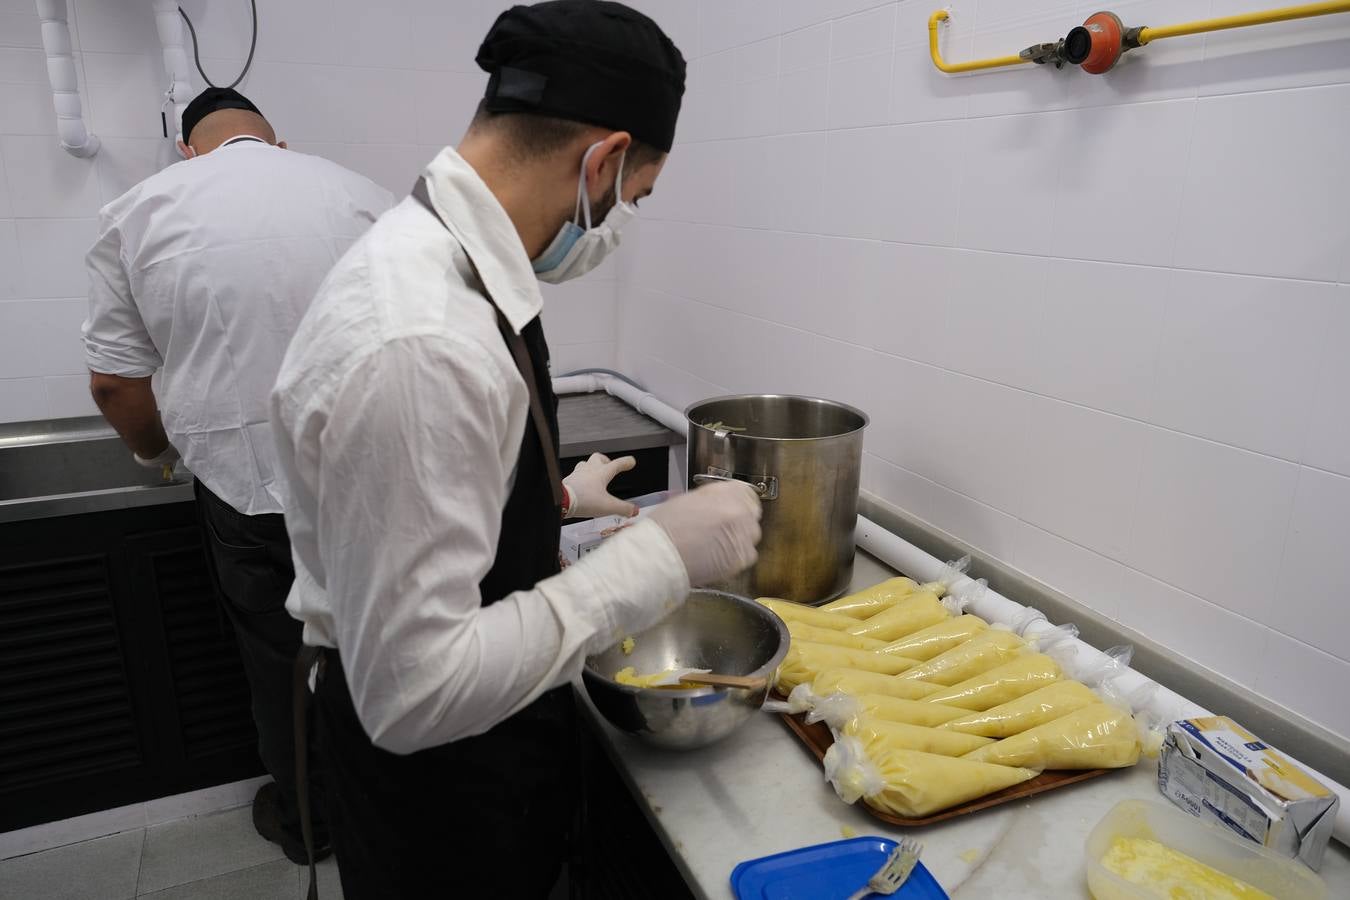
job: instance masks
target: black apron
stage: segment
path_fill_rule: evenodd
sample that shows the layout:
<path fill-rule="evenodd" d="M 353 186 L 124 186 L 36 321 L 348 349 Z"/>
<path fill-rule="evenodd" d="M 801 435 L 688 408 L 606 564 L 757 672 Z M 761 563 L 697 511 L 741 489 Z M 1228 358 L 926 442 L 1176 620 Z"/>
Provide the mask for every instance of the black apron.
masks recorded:
<path fill-rule="evenodd" d="M 325 784 L 325 810 L 345 896 L 350 900 L 373 898 L 545 897 L 560 871 L 576 801 L 574 720 L 570 685 L 557 688 L 484 734 L 402 756 L 374 747 L 357 718 L 337 651 L 324 649 L 315 694 L 318 745 Z M 517 368 L 533 370 L 533 409 L 522 439 L 514 482 L 503 512 L 496 558 L 479 586 L 485 607 L 517 590 L 528 589 L 559 571 L 560 491 L 557 481 L 557 403 L 548 372 L 548 348 L 537 316 L 516 339 L 497 312 L 508 347 L 528 354 L 528 364 L 517 356 Z M 420 180 L 413 195 L 438 217 Z"/>

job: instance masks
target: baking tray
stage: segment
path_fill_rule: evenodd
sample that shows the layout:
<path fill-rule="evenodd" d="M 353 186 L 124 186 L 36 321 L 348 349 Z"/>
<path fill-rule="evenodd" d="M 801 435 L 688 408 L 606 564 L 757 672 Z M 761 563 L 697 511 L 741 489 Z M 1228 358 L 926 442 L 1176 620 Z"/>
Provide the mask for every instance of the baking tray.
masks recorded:
<path fill-rule="evenodd" d="M 924 818 L 904 818 L 876 809 L 865 803 L 860 804 L 872 817 L 889 824 L 904 827 L 915 827 L 929 825 L 1096 778 L 1114 770 L 1098 770 L 1046 771 L 1030 780 Z M 822 762 L 826 752 L 833 742 L 833 736 L 827 725 L 821 722 L 807 724 L 804 714 L 780 714 L 784 722 L 818 760 Z M 774 692 L 778 699 L 784 698 Z"/>

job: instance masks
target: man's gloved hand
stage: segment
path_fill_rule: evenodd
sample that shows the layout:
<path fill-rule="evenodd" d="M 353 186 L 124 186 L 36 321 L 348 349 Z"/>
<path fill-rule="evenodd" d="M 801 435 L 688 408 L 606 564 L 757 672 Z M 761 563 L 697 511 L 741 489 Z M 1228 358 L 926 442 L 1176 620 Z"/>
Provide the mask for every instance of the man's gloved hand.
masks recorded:
<path fill-rule="evenodd" d="M 608 491 L 608 487 L 613 478 L 620 473 L 633 469 L 636 465 L 635 457 L 627 456 L 613 460 L 600 453 L 594 453 L 586 460 L 578 464 L 570 475 L 562 480 L 570 499 L 570 503 L 564 512 L 565 518 L 586 518 L 611 515 L 630 517 L 637 515 L 638 509 L 633 503 L 613 497 Z"/>
<path fill-rule="evenodd" d="M 165 449 L 155 456 L 150 458 L 145 458 L 133 452 L 133 458 L 138 465 L 150 469 L 161 469 L 165 466 L 172 466 L 180 459 L 180 455 L 171 443 L 166 445 Z"/>
<path fill-rule="evenodd" d="M 169 442 L 163 451 L 151 458 L 145 458 L 133 452 L 133 459 L 139 465 L 146 468 L 160 471 L 164 481 L 173 481 L 173 466 L 179 461 L 180 455 L 174 446 Z"/>
<path fill-rule="evenodd" d="M 737 574 L 753 565 L 757 559 L 756 547 L 761 537 L 761 504 L 753 488 L 743 482 L 721 482 L 696 489 L 652 508 L 648 517 L 663 527 L 683 560 L 691 587 L 715 583 Z"/>

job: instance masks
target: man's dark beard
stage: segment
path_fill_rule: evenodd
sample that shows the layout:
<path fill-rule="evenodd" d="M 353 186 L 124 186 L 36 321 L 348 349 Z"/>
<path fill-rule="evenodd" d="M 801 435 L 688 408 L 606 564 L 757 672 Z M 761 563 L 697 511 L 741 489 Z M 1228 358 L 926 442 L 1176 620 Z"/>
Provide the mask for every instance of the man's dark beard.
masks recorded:
<path fill-rule="evenodd" d="M 601 224 L 610 211 L 615 207 L 617 199 L 614 188 L 612 186 L 600 200 L 592 206 L 591 214 L 592 216 L 592 226 Z M 584 220 L 580 224 L 584 225 Z"/>

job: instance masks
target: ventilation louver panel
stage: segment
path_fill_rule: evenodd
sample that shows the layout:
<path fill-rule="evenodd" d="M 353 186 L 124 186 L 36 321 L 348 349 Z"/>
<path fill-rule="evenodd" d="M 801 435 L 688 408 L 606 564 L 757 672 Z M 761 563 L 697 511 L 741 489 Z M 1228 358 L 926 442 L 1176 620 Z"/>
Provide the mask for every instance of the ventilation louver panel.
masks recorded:
<path fill-rule="evenodd" d="M 118 633 L 106 559 L 102 554 L 0 567 L 0 794 L 91 774 L 116 771 L 141 764 L 142 759 Z"/>
<path fill-rule="evenodd" d="M 160 601 L 185 755 L 190 759 L 256 745 L 256 734 L 251 716 L 249 692 L 233 631 L 220 613 L 202 562 L 200 545 L 152 554 L 153 578 Z"/>

